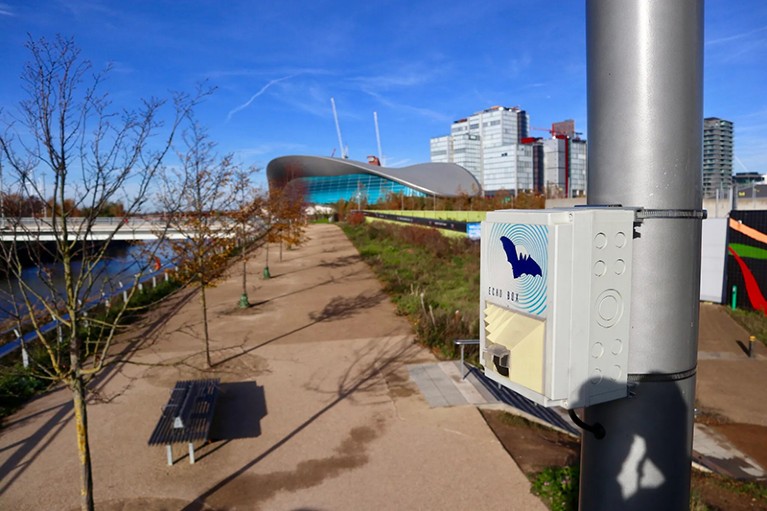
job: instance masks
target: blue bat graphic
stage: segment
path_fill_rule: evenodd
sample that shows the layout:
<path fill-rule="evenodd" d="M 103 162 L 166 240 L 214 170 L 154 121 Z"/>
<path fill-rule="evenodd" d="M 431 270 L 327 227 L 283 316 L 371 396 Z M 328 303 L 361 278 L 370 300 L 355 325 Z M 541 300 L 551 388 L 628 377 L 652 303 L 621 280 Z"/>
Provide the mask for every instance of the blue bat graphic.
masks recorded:
<path fill-rule="evenodd" d="M 538 263 L 528 255 L 524 254 L 520 257 L 517 253 L 516 247 L 512 241 L 503 235 L 500 239 L 507 257 L 507 261 L 511 264 L 512 268 L 513 276 L 516 279 L 526 274 L 533 276 L 542 276 L 542 270 Z"/>

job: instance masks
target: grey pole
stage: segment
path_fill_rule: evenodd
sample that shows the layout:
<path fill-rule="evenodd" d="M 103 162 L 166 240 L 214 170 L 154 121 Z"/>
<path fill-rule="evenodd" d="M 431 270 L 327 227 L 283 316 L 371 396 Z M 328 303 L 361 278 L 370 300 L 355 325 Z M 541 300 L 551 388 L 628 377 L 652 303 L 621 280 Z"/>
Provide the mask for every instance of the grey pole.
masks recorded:
<path fill-rule="evenodd" d="M 583 412 L 586 424 L 601 423 L 606 433 L 602 440 L 584 431 L 581 456 L 580 510 L 689 509 L 689 503 L 699 299 L 702 187 L 702 132 L 703 0 L 587 0 L 587 55 L 589 162 L 588 204 L 618 204 L 645 208 L 648 218 L 637 226 L 634 245 L 629 366 L 630 397 L 589 407 Z"/>

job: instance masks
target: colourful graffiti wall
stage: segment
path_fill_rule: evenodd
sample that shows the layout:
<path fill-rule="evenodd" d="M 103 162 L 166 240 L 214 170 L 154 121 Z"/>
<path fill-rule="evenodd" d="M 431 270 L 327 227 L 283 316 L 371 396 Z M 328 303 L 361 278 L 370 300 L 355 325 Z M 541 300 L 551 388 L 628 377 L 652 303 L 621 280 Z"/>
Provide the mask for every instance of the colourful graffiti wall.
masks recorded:
<path fill-rule="evenodd" d="M 767 302 L 765 298 L 767 291 L 767 210 L 753 211 L 735 210 L 730 213 L 728 236 L 727 280 L 726 292 L 728 304 L 731 300 L 734 285 L 738 288 L 736 301 L 737 307 L 764 311 L 767 315 Z"/>

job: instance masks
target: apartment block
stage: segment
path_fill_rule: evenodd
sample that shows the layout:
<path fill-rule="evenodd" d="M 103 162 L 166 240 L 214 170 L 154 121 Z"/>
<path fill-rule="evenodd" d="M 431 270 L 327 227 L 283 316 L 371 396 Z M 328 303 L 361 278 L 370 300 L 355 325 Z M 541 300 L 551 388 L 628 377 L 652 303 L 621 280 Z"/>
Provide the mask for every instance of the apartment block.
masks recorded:
<path fill-rule="evenodd" d="M 585 195 L 587 183 L 587 150 L 586 141 L 579 138 L 572 119 L 552 124 L 551 139 L 529 137 L 529 115 L 518 107 L 507 107 L 495 106 L 452 123 L 449 135 L 432 138 L 430 142 L 431 162 L 455 163 L 464 167 L 476 177 L 485 192 L 492 193 L 499 191 L 544 193 L 556 197 L 579 197 Z"/>
<path fill-rule="evenodd" d="M 714 117 L 704 118 L 703 155 L 703 198 L 712 198 L 718 196 L 723 197 L 727 195 L 732 185 L 733 161 L 733 122 Z"/>

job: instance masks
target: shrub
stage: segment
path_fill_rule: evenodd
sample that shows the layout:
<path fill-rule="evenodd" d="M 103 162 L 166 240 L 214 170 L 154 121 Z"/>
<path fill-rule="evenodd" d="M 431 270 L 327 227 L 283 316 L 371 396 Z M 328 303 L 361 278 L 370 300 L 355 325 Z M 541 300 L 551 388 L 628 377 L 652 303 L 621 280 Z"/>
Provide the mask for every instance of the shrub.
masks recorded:
<path fill-rule="evenodd" d="M 347 222 L 351 225 L 360 225 L 365 223 L 365 217 L 363 213 L 359 211 L 354 211 L 347 215 Z"/>
<path fill-rule="evenodd" d="M 577 511 L 578 507 L 579 470 L 577 466 L 567 466 L 565 467 L 551 467 L 545 469 L 537 475 L 533 481 L 532 489 L 533 493 L 541 497 L 552 511 Z"/>
<path fill-rule="evenodd" d="M 30 371 L 25 369 L 19 364 L 11 368 L 4 367 L 0 373 L 0 418 L 7 416 L 27 401 L 38 392 L 46 388 L 49 383 L 34 376 Z"/>

